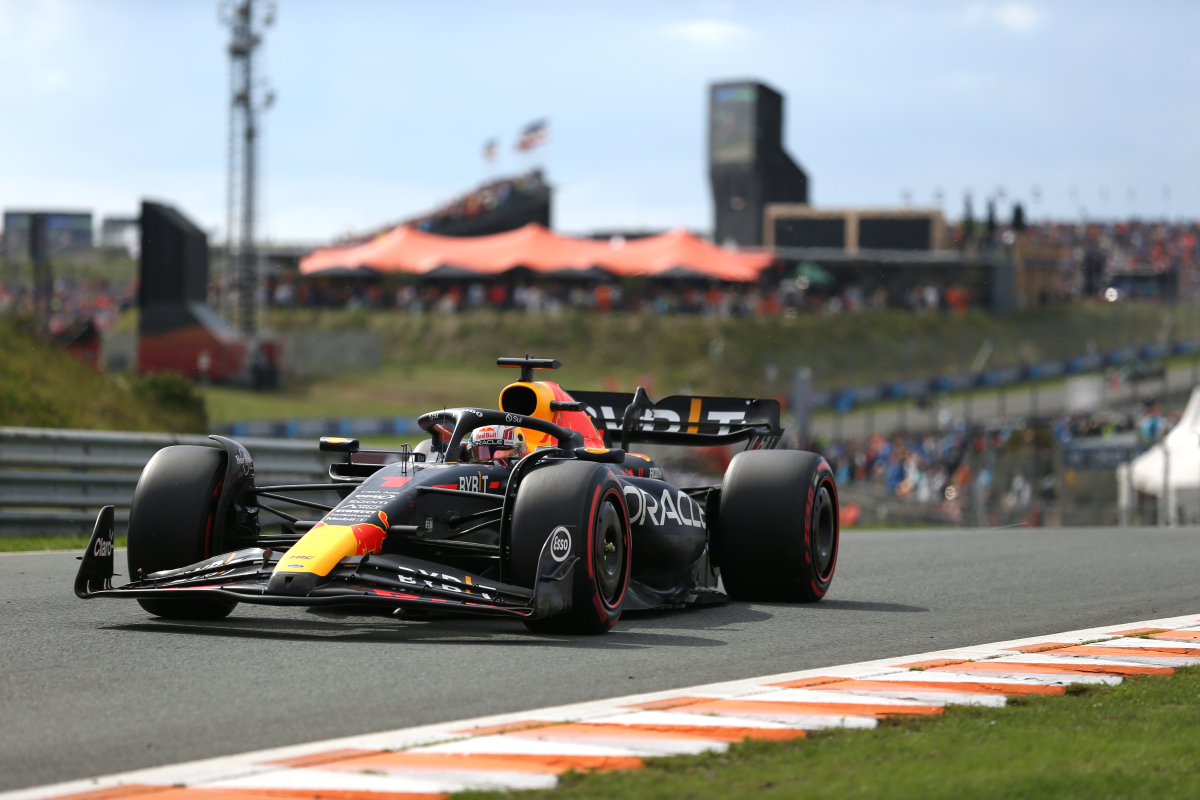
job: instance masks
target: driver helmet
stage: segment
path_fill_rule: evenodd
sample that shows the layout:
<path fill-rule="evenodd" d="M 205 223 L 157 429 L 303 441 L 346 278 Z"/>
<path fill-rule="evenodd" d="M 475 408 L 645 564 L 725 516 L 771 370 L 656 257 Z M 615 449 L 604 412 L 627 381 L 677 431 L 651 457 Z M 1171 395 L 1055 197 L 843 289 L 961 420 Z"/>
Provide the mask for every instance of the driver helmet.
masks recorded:
<path fill-rule="evenodd" d="M 516 428 L 510 426 L 492 425 L 475 429 L 466 442 L 468 461 L 481 462 L 525 456 L 527 449 L 523 434 Z"/>

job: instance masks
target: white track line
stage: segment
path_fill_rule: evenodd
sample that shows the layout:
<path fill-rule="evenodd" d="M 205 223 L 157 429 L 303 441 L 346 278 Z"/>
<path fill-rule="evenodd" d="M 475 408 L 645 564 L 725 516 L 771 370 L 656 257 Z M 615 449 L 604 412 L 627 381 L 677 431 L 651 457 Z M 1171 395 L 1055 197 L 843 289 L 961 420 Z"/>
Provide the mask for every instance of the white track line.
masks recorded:
<path fill-rule="evenodd" d="M 875 727 L 879 718 L 896 714 L 937 714 L 947 705 L 1003 706 L 1008 695 L 1059 693 L 1070 683 L 1119 683 L 1126 674 L 1166 674 L 1171 667 L 1200 663 L 1200 614 L 1196 614 L 796 672 L 329 740 L 0 793 L 0 800 L 47 800 L 74 795 L 90 798 L 103 789 L 107 800 L 134 798 L 141 800 L 266 800 L 268 791 L 298 800 L 333 791 L 363 792 L 387 800 L 400 795 L 432 798 L 472 788 L 513 789 L 551 788 L 566 769 L 636 768 L 645 757 L 723 750 L 741 738 L 786 739 L 827 727 Z M 1149 639 L 1126 634 L 1139 629 L 1168 631 Z"/>
<path fill-rule="evenodd" d="M 0 557 L 39 555 L 49 555 L 78 554 L 82 548 L 71 548 L 73 549 L 50 550 L 14 551 L 10 551 L 0 552 Z M 113 552 L 125 552 L 127 547 L 116 547 Z"/>

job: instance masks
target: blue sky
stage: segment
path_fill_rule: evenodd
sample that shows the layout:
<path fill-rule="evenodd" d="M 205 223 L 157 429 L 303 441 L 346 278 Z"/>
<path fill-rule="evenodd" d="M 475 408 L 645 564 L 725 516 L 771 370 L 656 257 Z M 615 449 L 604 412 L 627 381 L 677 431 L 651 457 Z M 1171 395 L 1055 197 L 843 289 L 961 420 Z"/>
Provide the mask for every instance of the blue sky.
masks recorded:
<path fill-rule="evenodd" d="M 816 205 L 899 205 L 907 190 L 916 204 L 930 205 L 940 188 L 948 214 L 959 216 L 964 192 L 1023 199 L 1035 217 L 1200 216 L 1200 3 L 918 2 L 652 2 L 395 2 L 279 0 L 277 24 L 269 31 L 263 64 L 279 99 L 267 117 L 264 147 L 265 229 L 271 238 L 317 242 L 423 211 L 493 175 L 541 164 L 557 187 L 555 227 L 571 233 L 614 226 L 709 229 L 711 210 L 705 163 L 706 87 L 713 80 L 754 76 L 785 93 L 787 147 L 808 172 Z M 0 0 L 0 207 L 83 207 L 100 215 L 132 213 L 143 196 L 168 200 L 219 236 L 224 222 L 227 40 L 214 0 Z M 550 142 L 530 160 L 516 155 L 511 146 L 522 124 L 543 117 L 550 119 Z M 482 160 L 482 145 L 499 136 L 504 156 L 491 168 Z"/>

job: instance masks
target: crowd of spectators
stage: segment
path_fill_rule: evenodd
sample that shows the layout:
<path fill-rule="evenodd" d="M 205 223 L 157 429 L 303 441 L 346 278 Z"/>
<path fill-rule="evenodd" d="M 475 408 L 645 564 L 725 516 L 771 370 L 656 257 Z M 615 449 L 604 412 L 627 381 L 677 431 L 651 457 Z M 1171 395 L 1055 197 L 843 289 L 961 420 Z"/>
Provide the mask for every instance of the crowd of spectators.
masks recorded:
<path fill-rule="evenodd" d="M 411 312 L 451 312 L 484 306 L 552 313 L 568 307 L 662 313 L 701 313 L 738 316 L 810 313 L 832 314 L 898 307 L 921 313 L 942 311 L 963 314 L 973 304 L 988 303 L 984 290 L 954 283 L 957 278 L 919 280 L 904 286 L 860 283 L 828 264 L 807 263 L 778 265 L 757 285 L 707 285 L 678 282 L 631 286 L 616 282 L 584 285 L 534 279 L 523 284 L 506 278 L 478 287 L 468 279 L 454 284 L 446 281 L 388 290 L 353 285 L 352 278 L 333 283 L 318 281 L 279 286 L 272 299 L 277 305 L 351 305 L 398 308 Z M 1102 297 L 1116 286 L 1120 293 L 1159 299 L 1200 297 L 1200 224 L 1134 220 L 1085 223 L 1026 223 L 1015 220 L 1009 226 L 958 224 L 949 229 L 948 241 L 965 250 L 1019 247 L 1026 256 L 1047 257 L 1060 265 L 1058 296 L 1065 298 Z M 534 174 L 489 185 L 409 224 L 436 232 L 441 220 L 461 220 L 494 208 L 511 198 L 523 196 L 542 178 Z"/>
<path fill-rule="evenodd" d="M 770 315 L 794 316 L 800 313 L 840 313 L 887 307 L 888 299 L 881 291 L 868 296 L 854 285 L 840 292 L 813 291 L 803 279 L 785 279 L 773 286 L 749 284 L 624 284 L 620 282 L 534 282 L 470 281 L 406 284 L 386 289 L 380 282 L 318 279 L 313 281 L 277 281 L 269 287 L 270 302 L 277 307 L 306 306 L 339 306 L 351 308 L 391 308 L 411 314 L 457 312 L 484 308 L 555 314 L 571 309 L 605 312 L 622 311 L 664 314 L 701 314 L 744 317 Z M 964 313 L 969 303 L 966 290 L 957 286 L 945 291 L 934 285 L 915 286 L 900 298 L 900 305 L 915 311 L 930 312 L 949 309 Z"/>
<path fill-rule="evenodd" d="M 584 285 L 550 281 L 498 285 L 498 280 L 481 289 L 466 281 L 456 284 L 401 288 L 395 296 L 342 280 L 339 285 L 319 282 L 280 286 L 273 299 L 278 304 L 350 304 L 401 308 L 411 312 L 454 311 L 483 306 L 553 312 L 568 307 L 672 313 L 701 313 L 739 315 L 854 312 L 886 308 L 904 308 L 918 312 L 949 311 L 964 313 L 971 304 L 982 301 L 962 285 L 918 283 L 893 291 L 837 280 L 820 266 L 801 264 L 756 285 L 710 285 L 677 283 L 631 288 L 616 282 Z M 1116 222 L 1031 224 L 1019 234 L 1007 228 L 977 243 L 998 247 L 1019 244 L 1026 254 L 1051 252 L 1060 265 L 1061 296 L 1069 298 L 1100 296 L 1116 285 L 1122 291 L 1160 299 L 1200 297 L 1200 224 L 1142 221 Z M 950 238 L 962 245 L 962 233 L 956 229 Z"/>
<path fill-rule="evenodd" d="M 1124 277 L 1177 276 L 1179 296 L 1194 297 L 1200 294 L 1200 224 L 1134 220 L 1086 223 L 1043 223 L 1029 226 L 1022 235 L 1022 242 L 1031 247 L 1048 247 L 1057 249 L 1060 255 L 1065 295 L 1077 297 L 1103 290 Z"/>
<path fill-rule="evenodd" d="M 630 288 L 618 282 L 530 282 L 472 281 L 418 284 L 405 284 L 386 291 L 379 283 L 318 280 L 296 284 L 281 282 L 273 287 L 270 295 L 275 306 L 340 305 L 352 308 L 394 308 L 411 314 L 456 312 L 484 308 L 554 314 L 573 309 L 607 312 L 621 310 L 638 312 L 711 314 L 725 316 L 747 316 L 795 312 L 795 288 L 764 289 L 754 285 L 655 285 Z"/>
<path fill-rule="evenodd" d="M 1037 427 L 1014 421 L 996 429 L 969 428 L 964 424 L 939 433 L 914 434 L 901 432 L 820 443 L 815 445 L 831 464 L 839 487 L 866 487 L 877 495 L 924 506 L 944 520 L 984 525 L 1010 522 L 1027 524 L 1035 511 L 1035 500 L 1054 501 L 1057 489 L 1048 447 L 1053 443 L 1064 444 L 1076 438 L 1136 432 L 1143 445 L 1158 441 L 1179 419 L 1179 411 L 1164 412 L 1157 402 L 1133 410 L 1067 415 L 1055 419 L 1047 426 Z M 975 519 L 964 519 L 967 513 L 975 515 Z"/>
<path fill-rule="evenodd" d="M 48 306 L 49 315 L 47 328 L 50 336 L 59 337 L 89 322 L 99 331 L 113 326 L 122 310 L 136 303 L 136 283 L 114 286 L 103 280 L 77 282 L 60 276 L 54 283 Z M 9 312 L 30 316 L 35 315 L 37 300 L 29 287 L 7 288 L 0 285 L 0 313 Z"/>

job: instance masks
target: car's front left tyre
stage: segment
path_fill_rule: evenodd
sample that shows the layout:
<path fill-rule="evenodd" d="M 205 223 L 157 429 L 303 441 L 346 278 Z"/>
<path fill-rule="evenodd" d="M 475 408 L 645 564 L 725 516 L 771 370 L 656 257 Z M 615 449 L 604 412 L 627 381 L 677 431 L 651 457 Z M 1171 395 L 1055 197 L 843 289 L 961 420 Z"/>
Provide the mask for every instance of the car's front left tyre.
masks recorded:
<path fill-rule="evenodd" d="M 737 601 L 815 602 L 821 600 L 830 588 L 836 566 L 840 540 L 838 499 L 833 473 L 826 460 L 816 453 L 788 450 L 755 450 L 737 454 L 725 472 L 717 524 L 713 532 L 714 555 L 725 590 Z"/>

